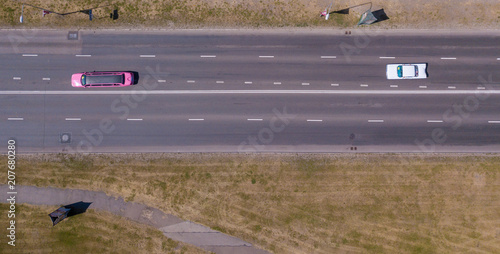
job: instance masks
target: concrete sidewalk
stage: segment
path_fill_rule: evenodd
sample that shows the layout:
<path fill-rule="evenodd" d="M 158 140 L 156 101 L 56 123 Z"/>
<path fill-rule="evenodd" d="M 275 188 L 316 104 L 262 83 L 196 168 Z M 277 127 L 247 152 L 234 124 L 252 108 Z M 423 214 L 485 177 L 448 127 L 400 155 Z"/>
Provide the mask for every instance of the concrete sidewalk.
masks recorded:
<path fill-rule="evenodd" d="M 24 186 L 16 185 L 16 202 L 37 205 L 63 205 L 81 201 L 88 202 L 92 202 L 89 208 L 99 210 L 109 211 L 114 214 L 125 217 L 137 222 L 153 226 L 162 231 L 165 236 L 174 240 L 191 244 L 212 252 L 224 254 L 228 253 L 254 254 L 269 253 L 267 251 L 255 248 L 249 243 L 236 238 L 211 229 L 202 225 L 183 220 L 171 214 L 166 214 L 159 210 L 142 204 L 131 202 L 126 202 L 120 197 L 118 199 L 107 195 L 103 192 L 97 192 L 85 190 L 49 188 L 40 188 L 32 186 Z M 3 197 L 0 201 L 2 203 L 7 203 L 8 195 L 8 185 L 0 185 L 0 192 Z"/>

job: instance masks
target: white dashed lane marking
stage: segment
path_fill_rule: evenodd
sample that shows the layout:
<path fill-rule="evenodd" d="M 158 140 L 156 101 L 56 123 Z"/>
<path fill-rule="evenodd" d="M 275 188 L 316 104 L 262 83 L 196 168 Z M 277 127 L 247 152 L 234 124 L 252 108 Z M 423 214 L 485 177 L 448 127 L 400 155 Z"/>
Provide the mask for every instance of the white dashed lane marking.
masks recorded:
<path fill-rule="evenodd" d="M 379 59 L 395 59 L 395 57 L 390 57 L 383 56 L 379 57 Z"/>
<path fill-rule="evenodd" d="M 456 60 L 456 57 L 441 57 L 442 60 Z"/>
<path fill-rule="evenodd" d="M 21 77 L 13 77 L 13 80 L 21 80 Z"/>
<path fill-rule="evenodd" d="M 26 57 L 36 57 L 39 55 L 37 54 L 24 54 L 21 56 Z"/>
<path fill-rule="evenodd" d="M 398 85 L 390 85 L 391 88 L 398 88 Z"/>
<path fill-rule="evenodd" d="M 8 118 L 9 121 L 22 121 L 25 119 L 23 118 L 18 118 L 12 117 L 14 118 Z"/>
<path fill-rule="evenodd" d="M 360 84 L 361 87 L 368 87 L 368 84 Z"/>
<path fill-rule="evenodd" d="M 158 80 L 159 83 L 166 83 L 166 80 Z"/>
<path fill-rule="evenodd" d="M 477 89 L 482 90 L 486 89 L 484 88 L 486 87 L 477 87 Z"/>
<path fill-rule="evenodd" d="M 368 120 L 369 123 L 382 123 L 385 121 L 383 120 Z"/>
<path fill-rule="evenodd" d="M 204 121 L 204 119 L 200 118 L 195 118 L 191 119 L 187 119 L 190 121 Z"/>
<path fill-rule="evenodd" d="M 42 80 L 46 81 L 50 81 L 50 78 L 42 78 Z"/>
<path fill-rule="evenodd" d="M 274 58 L 274 56 L 259 56 L 259 58 Z"/>
<path fill-rule="evenodd" d="M 331 84 L 331 86 L 338 87 L 340 85 L 338 84 Z"/>
<path fill-rule="evenodd" d="M 426 87 L 428 86 L 419 86 L 419 88 L 424 89 L 428 88 Z"/>
<path fill-rule="evenodd" d="M 318 119 L 308 119 L 307 122 L 321 122 L 324 120 Z"/>
<path fill-rule="evenodd" d="M 216 55 L 200 55 L 201 58 L 216 58 Z"/>
<path fill-rule="evenodd" d="M 251 118 L 252 119 L 247 119 L 247 121 L 263 121 L 263 119 Z"/>
<path fill-rule="evenodd" d="M 337 57 L 335 56 L 321 56 L 321 59 L 334 59 Z"/>
<path fill-rule="evenodd" d="M 187 83 L 195 83 L 195 81 L 193 80 L 187 80 Z"/>
<path fill-rule="evenodd" d="M 488 123 L 493 124 L 500 124 L 500 120 L 490 120 L 492 121 L 488 121 Z"/>
<path fill-rule="evenodd" d="M 224 84 L 224 81 L 216 81 L 217 84 Z"/>
<path fill-rule="evenodd" d="M 66 121 L 79 121 L 82 119 L 80 118 L 65 118 Z"/>
<path fill-rule="evenodd" d="M 77 57 L 91 57 L 91 55 L 74 55 Z"/>
<path fill-rule="evenodd" d="M 249 81 L 247 81 L 243 83 L 247 84 L 252 84 L 254 82 Z"/>
<path fill-rule="evenodd" d="M 141 121 L 144 119 L 133 118 L 135 119 L 131 118 L 128 118 L 127 121 Z"/>
<path fill-rule="evenodd" d="M 311 84 L 309 83 L 302 83 L 303 86 L 309 86 Z"/>
<path fill-rule="evenodd" d="M 140 55 L 141 58 L 154 58 L 157 56 L 155 55 Z"/>
<path fill-rule="evenodd" d="M 279 82 L 273 82 L 274 85 L 281 85 L 283 83 Z"/>
<path fill-rule="evenodd" d="M 443 123 L 443 120 L 427 120 L 428 123 Z"/>

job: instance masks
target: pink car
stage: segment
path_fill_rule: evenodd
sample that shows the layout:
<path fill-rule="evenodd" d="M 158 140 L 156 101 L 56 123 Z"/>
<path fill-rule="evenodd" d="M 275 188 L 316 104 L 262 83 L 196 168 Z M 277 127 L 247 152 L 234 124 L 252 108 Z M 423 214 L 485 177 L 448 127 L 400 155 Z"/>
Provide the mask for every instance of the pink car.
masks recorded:
<path fill-rule="evenodd" d="M 129 72 L 85 72 L 83 73 L 77 73 L 72 75 L 71 83 L 73 87 L 116 87 L 134 85 L 134 77 L 133 73 Z"/>

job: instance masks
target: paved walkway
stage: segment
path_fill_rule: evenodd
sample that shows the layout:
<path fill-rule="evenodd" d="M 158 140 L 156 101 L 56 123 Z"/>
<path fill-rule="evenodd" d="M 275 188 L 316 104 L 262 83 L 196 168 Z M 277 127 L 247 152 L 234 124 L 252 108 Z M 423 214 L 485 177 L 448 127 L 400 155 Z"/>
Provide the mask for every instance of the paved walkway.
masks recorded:
<path fill-rule="evenodd" d="M 157 228 L 162 231 L 165 236 L 174 240 L 191 244 L 212 252 L 224 254 L 229 253 L 254 254 L 263 254 L 268 252 L 254 247 L 249 243 L 198 224 L 189 221 L 185 221 L 173 215 L 166 214 L 159 210 L 142 204 L 131 202 L 126 202 L 120 197 L 118 199 L 107 195 L 103 192 L 97 192 L 85 190 L 49 188 L 41 188 L 30 186 L 24 186 L 16 185 L 17 193 L 16 202 L 37 205 L 62 205 L 69 204 L 81 201 L 86 202 L 92 202 L 89 208 L 99 210 L 105 210 L 117 215 L 125 217 L 137 222 L 150 225 Z M 7 203 L 8 193 L 8 185 L 0 185 L 0 192 L 3 196 L 0 201 L 2 203 Z"/>

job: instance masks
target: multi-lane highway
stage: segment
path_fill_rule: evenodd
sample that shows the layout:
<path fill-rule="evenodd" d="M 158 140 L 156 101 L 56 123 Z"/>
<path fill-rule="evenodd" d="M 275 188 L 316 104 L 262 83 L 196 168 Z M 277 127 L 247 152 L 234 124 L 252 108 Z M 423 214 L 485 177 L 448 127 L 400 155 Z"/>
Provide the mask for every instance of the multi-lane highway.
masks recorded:
<path fill-rule="evenodd" d="M 0 137 L 6 145 L 9 138 L 16 138 L 19 152 L 170 152 L 174 151 L 191 152 L 217 151 L 236 152 L 431 152 L 496 152 L 500 151 L 500 31 L 455 32 L 429 31 L 353 31 L 351 35 L 332 30 L 296 31 L 183 30 L 179 31 L 80 31 L 76 40 L 69 40 L 68 31 L 25 31 L 3 30 L 0 43 Z M 83 89 L 72 88 L 70 82 L 71 73 L 95 70 L 128 70 L 138 72 L 138 84 L 132 87 Z M 412 63 L 427 62 L 429 78 L 422 80 L 385 80 L 386 63 Z M 0 146 L 0 152 L 6 152 L 6 146 Z"/>

